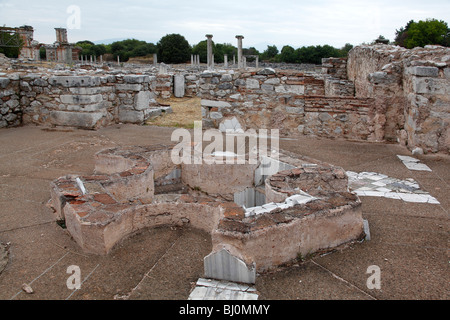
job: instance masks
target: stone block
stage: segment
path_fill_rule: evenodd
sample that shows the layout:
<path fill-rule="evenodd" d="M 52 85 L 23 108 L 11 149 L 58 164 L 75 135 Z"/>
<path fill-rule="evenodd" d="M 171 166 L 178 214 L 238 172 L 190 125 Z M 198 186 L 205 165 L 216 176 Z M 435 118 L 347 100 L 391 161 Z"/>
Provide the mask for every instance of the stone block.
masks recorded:
<path fill-rule="evenodd" d="M 222 119 L 223 117 L 222 113 L 218 112 L 211 112 L 210 114 L 210 118 L 212 119 L 219 120 L 217 119 Z"/>
<path fill-rule="evenodd" d="M 113 87 L 111 86 L 105 86 L 101 87 L 85 87 L 69 88 L 69 91 L 74 94 L 81 95 L 94 95 L 104 93 L 110 93 L 113 91 Z"/>
<path fill-rule="evenodd" d="M 119 121 L 123 123 L 127 123 L 142 124 L 144 121 L 144 112 L 140 111 L 133 110 L 121 107 L 120 109 L 119 107 Z"/>
<path fill-rule="evenodd" d="M 278 78 L 269 78 L 271 79 L 267 79 L 264 83 L 265 84 L 277 85 L 280 84 L 281 80 Z"/>
<path fill-rule="evenodd" d="M 4 89 L 9 85 L 10 81 L 8 78 L 0 78 L 0 88 Z"/>
<path fill-rule="evenodd" d="M 75 94 L 73 95 L 61 95 L 60 98 L 61 102 L 65 104 L 81 105 L 88 104 L 92 104 L 101 102 L 103 99 L 101 94 L 93 95 L 79 95 Z"/>
<path fill-rule="evenodd" d="M 116 84 L 116 90 L 119 91 L 141 91 L 142 89 L 142 84 Z"/>
<path fill-rule="evenodd" d="M 243 132 L 243 130 L 239 122 L 236 117 L 231 118 L 233 119 L 227 119 L 222 122 L 219 126 L 219 130 L 222 132 Z"/>
<path fill-rule="evenodd" d="M 62 126 L 77 127 L 87 129 L 92 129 L 96 128 L 98 122 L 105 116 L 105 112 L 93 112 L 91 113 L 79 112 L 52 111 L 50 113 L 50 120 L 53 125 Z"/>
<path fill-rule="evenodd" d="M 450 68 L 445 68 L 444 71 L 444 75 L 447 80 L 450 80 Z"/>
<path fill-rule="evenodd" d="M 246 88 L 249 89 L 259 89 L 260 87 L 259 80 L 255 79 L 252 79 L 250 78 L 246 80 Z"/>
<path fill-rule="evenodd" d="M 73 87 L 92 87 L 101 85 L 101 81 L 100 77 L 82 76 L 54 76 L 49 78 L 49 84 L 54 86 Z"/>
<path fill-rule="evenodd" d="M 205 107 L 209 107 L 226 108 L 231 107 L 231 104 L 225 101 L 219 101 L 202 99 L 201 102 L 201 106 Z"/>
<path fill-rule="evenodd" d="M 222 83 L 218 85 L 218 89 L 223 90 L 229 90 L 233 89 L 233 85 L 230 83 Z"/>
<path fill-rule="evenodd" d="M 223 74 L 220 80 L 222 82 L 231 82 L 232 80 L 232 75 L 230 74 Z"/>
<path fill-rule="evenodd" d="M 78 105 L 67 105 L 61 110 L 72 111 L 92 112 L 100 111 L 100 110 L 109 108 L 112 104 L 111 102 L 107 101 L 100 101 L 102 102 L 92 104 Z"/>
<path fill-rule="evenodd" d="M 261 86 L 261 90 L 266 91 L 274 91 L 274 86 L 269 84 L 262 84 Z"/>
<path fill-rule="evenodd" d="M 148 83 L 150 82 L 150 77 L 146 75 L 127 75 L 123 77 L 124 82 L 131 84 L 135 84 Z"/>
<path fill-rule="evenodd" d="M 305 91 L 305 86 L 303 85 L 278 85 L 280 86 L 275 86 L 275 89 L 276 93 L 282 93 L 280 94 L 288 93 L 292 93 L 298 95 L 304 95 Z"/>
<path fill-rule="evenodd" d="M 376 72 L 369 74 L 369 81 L 376 84 L 388 82 L 389 78 L 387 72 L 383 72 L 379 71 L 381 72 Z"/>
<path fill-rule="evenodd" d="M 36 86 L 44 87 L 48 86 L 48 82 L 44 79 L 40 78 L 33 80 L 33 85 Z"/>
<path fill-rule="evenodd" d="M 286 112 L 292 114 L 303 114 L 304 112 L 304 108 L 302 107 L 294 107 L 286 106 Z"/>
<path fill-rule="evenodd" d="M 329 113 L 323 112 L 325 113 L 320 113 L 318 117 L 320 121 L 325 122 L 331 119 L 332 119 L 332 118 Z"/>
<path fill-rule="evenodd" d="M 271 75 L 276 74 L 276 71 L 274 69 L 270 68 L 265 68 L 257 72 L 258 75 Z"/>
<path fill-rule="evenodd" d="M 134 102 L 134 109 L 140 111 L 144 110 L 149 108 L 150 101 L 152 97 L 152 93 L 149 91 L 140 91 L 135 95 Z"/>
<path fill-rule="evenodd" d="M 435 94 L 444 95 L 449 93 L 450 89 L 447 80 L 443 79 L 428 78 L 420 77 L 416 77 L 413 81 L 413 89 L 415 93 L 422 94 Z"/>
<path fill-rule="evenodd" d="M 256 274 L 255 265 L 249 266 L 242 260 L 234 256 L 224 249 L 220 250 L 222 251 L 212 253 L 204 258 L 204 267 L 205 277 L 220 280 L 226 280 L 243 283 L 249 283 L 254 284 L 256 279 Z"/>
<path fill-rule="evenodd" d="M 421 66 L 413 66 L 408 69 L 409 73 L 410 73 L 413 75 L 423 77 L 438 77 L 439 73 L 439 69 L 437 67 Z"/>
<path fill-rule="evenodd" d="M 183 75 L 178 74 L 174 76 L 174 96 L 178 98 L 180 98 L 184 97 L 185 93 L 185 79 L 184 75 Z"/>

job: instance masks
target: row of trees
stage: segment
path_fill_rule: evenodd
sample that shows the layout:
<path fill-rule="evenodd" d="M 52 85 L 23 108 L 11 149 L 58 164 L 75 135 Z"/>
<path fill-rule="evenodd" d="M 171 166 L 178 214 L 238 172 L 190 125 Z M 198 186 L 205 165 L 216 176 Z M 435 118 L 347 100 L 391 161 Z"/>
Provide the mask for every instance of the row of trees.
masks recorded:
<path fill-rule="evenodd" d="M 426 19 L 428 20 L 415 22 L 414 20 L 410 20 L 405 26 L 396 31 L 395 44 L 407 48 L 411 49 L 415 47 L 423 47 L 426 45 L 441 45 L 446 47 L 450 47 L 450 30 L 446 21 L 431 19 Z"/>
<path fill-rule="evenodd" d="M 120 56 L 121 61 L 126 61 L 131 57 L 140 57 L 157 53 L 159 61 L 167 63 L 182 63 L 189 62 L 191 54 L 199 55 L 201 62 L 205 63 L 207 59 L 207 39 L 191 46 L 181 34 L 170 34 L 161 38 L 157 44 L 132 39 L 116 42 L 109 45 L 96 45 L 89 41 L 82 41 L 77 44 L 83 48 L 82 55 L 99 55 L 107 53 L 112 53 L 115 59 Z M 304 46 L 296 49 L 288 45 L 282 47 L 281 51 L 274 45 L 269 45 L 265 51 L 260 52 L 253 47 L 243 49 L 245 55 L 258 55 L 261 61 L 293 63 L 303 63 L 320 64 L 323 57 L 345 57 L 354 46 L 348 43 L 343 48 L 336 48 L 330 45 Z M 416 22 L 412 20 L 407 23 L 405 27 L 401 27 L 396 33 L 394 44 L 408 48 L 421 47 L 430 44 L 435 44 L 450 47 L 450 30 L 446 22 L 434 19 Z M 225 53 L 231 59 L 236 53 L 238 48 L 228 43 L 221 44 L 213 42 L 213 51 L 216 63 L 223 63 Z M 381 35 L 378 40 L 385 38 Z"/>
<path fill-rule="evenodd" d="M 159 61 L 167 63 L 184 63 L 190 61 L 190 54 L 199 55 L 201 63 L 207 63 L 207 40 L 201 41 L 191 47 L 188 42 L 182 35 L 176 34 L 170 34 L 165 36 L 156 44 L 146 42 L 133 39 L 118 41 L 108 45 L 99 44 L 97 45 L 89 41 L 82 41 L 75 44 L 83 49 L 81 54 L 87 56 L 100 56 L 108 53 L 113 55 L 114 60 L 119 56 L 121 61 L 127 61 L 133 57 L 143 57 L 157 53 Z M 258 56 L 261 61 L 293 63 L 305 63 L 320 64 L 322 58 L 329 57 L 345 57 L 350 49 L 354 46 L 348 44 L 340 50 L 329 45 L 320 46 L 311 46 L 295 49 L 290 46 L 284 46 L 280 52 L 275 45 L 270 46 L 262 53 L 253 47 L 243 49 L 243 55 L 249 55 Z M 212 45 L 216 63 L 223 63 L 225 53 L 231 60 L 233 55 L 237 55 L 237 48 L 231 44 L 227 43 L 222 44 L 213 42 Z"/>
<path fill-rule="evenodd" d="M 115 61 L 119 55 L 121 61 L 125 62 L 134 57 L 144 57 L 157 53 L 159 62 L 172 63 L 185 63 L 190 61 L 191 54 L 199 55 L 201 62 L 205 63 L 207 59 L 207 39 L 191 46 L 181 34 L 170 34 L 161 38 L 157 44 L 150 43 L 134 39 L 119 41 L 107 45 L 94 43 L 87 40 L 78 42 L 76 45 L 82 48 L 81 54 L 86 56 L 98 56 L 106 54 L 112 55 Z M 265 51 L 260 52 L 253 47 L 243 49 L 244 55 L 258 55 L 261 61 L 293 63 L 305 63 L 320 64 L 322 58 L 333 57 L 345 57 L 354 46 L 347 44 L 342 48 L 336 48 L 329 45 L 307 46 L 296 49 L 288 45 L 282 47 L 281 51 L 274 45 L 269 45 Z M 396 31 L 395 44 L 408 48 L 421 47 L 430 44 L 435 44 L 450 47 L 450 30 L 446 22 L 433 19 L 428 19 L 424 21 L 410 21 L 403 27 Z M 231 60 L 233 55 L 237 55 L 237 48 L 231 44 L 227 43 L 221 44 L 213 42 L 213 51 L 216 62 L 222 63 L 226 53 Z M 0 48 L 0 51 L 11 57 L 17 57 L 19 48 Z M 8 37 L 13 36 L 2 32 L 3 41 Z M 45 59 L 45 51 L 41 51 L 41 57 Z M 378 40 L 386 40 L 382 35 Z"/>

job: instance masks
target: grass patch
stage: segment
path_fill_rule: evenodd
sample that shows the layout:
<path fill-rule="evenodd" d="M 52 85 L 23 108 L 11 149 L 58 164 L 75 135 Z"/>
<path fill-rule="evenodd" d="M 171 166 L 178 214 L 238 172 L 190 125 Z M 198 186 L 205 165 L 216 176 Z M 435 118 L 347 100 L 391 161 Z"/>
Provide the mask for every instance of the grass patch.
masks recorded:
<path fill-rule="evenodd" d="M 151 119 L 146 122 L 147 125 L 159 126 L 164 127 L 174 127 L 179 128 L 194 129 L 194 121 L 202 121 L 201 108 L 201 99 L 197 97 L 191 98 L 173 98 L 157 101 L 164 105 L 170 105 L 174 113 L 162 114 L 161 116 Z"/>

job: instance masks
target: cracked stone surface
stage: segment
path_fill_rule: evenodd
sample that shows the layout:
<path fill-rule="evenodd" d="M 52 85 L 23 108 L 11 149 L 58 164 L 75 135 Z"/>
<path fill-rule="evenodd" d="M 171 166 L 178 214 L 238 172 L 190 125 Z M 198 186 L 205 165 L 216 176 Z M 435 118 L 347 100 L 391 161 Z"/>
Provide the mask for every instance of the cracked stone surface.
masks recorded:
<path fill-rule="evenodd" d="M 254 287 L 242 284 L 232 282 L 224 281 L 220 281 L 208 279 L 201 278 L 197 281 L 196 286 L 189 296 L 188 300 L 258 300 L 258 295 L 256 290 Z"/>
<path fill-rule="evenodd" d="M 420 189 L 419 185 L 415 180 L 410 178 L 403 180 L 389 177 L 386 175 L 373 172 L 363 172 L 359 173 L 348 171 L 347 174 L 349 178 L 349 188 L 359 196 L 365 196 L 382 197 L 401 200 L 408 202 L 439 204 L 439 201 L 428 193 Z"/>

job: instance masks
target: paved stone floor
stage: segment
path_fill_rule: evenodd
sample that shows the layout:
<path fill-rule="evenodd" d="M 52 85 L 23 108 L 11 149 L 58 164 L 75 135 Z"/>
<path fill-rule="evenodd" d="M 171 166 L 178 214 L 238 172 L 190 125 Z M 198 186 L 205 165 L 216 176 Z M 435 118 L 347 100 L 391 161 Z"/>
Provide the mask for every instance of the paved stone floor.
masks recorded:
<path fill-rule="evenodd" d="M 118 125 L 95 131 L 69 130 L 50 130 L 31 126 L 0 130 L 0 264 L 7 262 L 0 270 L 0 300 L 48 299 L 69 300 L 95 299 L 104 300 L 122 299 L 139 300 L 187 300 L 203 274 L 203 258 L 211 252 L 211 240 L 208 234 L 195 229 L 166 227 L 143 230 L 118 244 L 109 255 L 100 257 L 83 253 L 65 230 L 58 225 L 47 203 L 50 198 L 50 181 L 67 174 L 90 174 L 94 167 L 93 155 L 101 149 L 117 146 L 169 143 L 173 129 L 148 126 Z M 392 179 L 388 181 L 410 187 L 403 190 L 433 197 L 436 203 L 410 202 L 402 198 L 389 198 L 367 194 L 361 196 L 363 215 L 370 225 L 371 239 L 325 255 L 315 255 L 292 266 L 257 275 L 255 287 L 259 300 L 272 299 L 292 300 L 299 299 L 443 299 L 449 299 L 449 210 L 450 158 L 442 155 L 414 155 L 416 159 L 432 171 L 410 170 L 397 155 L 410 156 L 408 150 L 395 144 L 365 143 L 302 137 L 298 138 L 291 137 L 280 142 L 282 148 L 343 167 L 347 171 L 358 174 L 366 172 Z M 378 266 L 380 271 L 380 288 L 368 288 L 371 266 Z M 33 290 L 32 294 L 23 291 L 24 284 Z M 384 187 L 392 191 L 390 183 L 386 183 Z M 80 284 L 75 281 L 79 274 Z"/>

